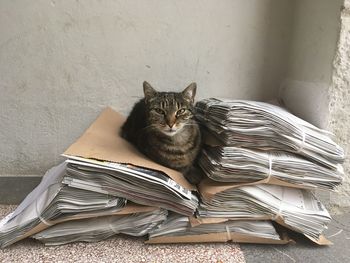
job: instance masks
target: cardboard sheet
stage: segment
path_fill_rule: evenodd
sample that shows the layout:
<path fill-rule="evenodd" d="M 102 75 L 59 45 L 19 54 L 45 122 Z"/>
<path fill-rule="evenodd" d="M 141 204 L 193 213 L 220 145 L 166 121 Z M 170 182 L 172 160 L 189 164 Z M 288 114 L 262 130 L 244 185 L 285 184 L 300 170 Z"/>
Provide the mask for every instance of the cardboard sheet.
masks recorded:
<path fill-rule="evenodd" d="M 149 240 L 144 243 L 149 244 L 154 244 L 177 243 L 202 243 L 223 242 L 227 242 L 231 241 L 232 242 L 245 243 L 268 244 L 283 244 L 294 243 L 294 241 L 290 239 L 287 235 L 281 236 L 281 240 L 277 240 L 266 238 L 256 237 L 248 235 L 237 233 L 232 233 L 223 232 L 219 233 L 214 233 L 197 235 L 173 236 L 156 237 Z"/>
<path fill-rule="evenodd" d="M 138 166 L 160 171 L 167 175 L 183 187 L 190 190 L 195 190 L 195 187 L 188 182 L 183 175 L 179 172 L 161 165 L 149 159 L 138 151 L 135 147 L 120 136 L 120 130 L 125 120 L 123 116 L 112 109 L 107 107 L 100 115 L 77 141 L 70 146 L 64 153 L 64 155 L 81 157 L 91 159 L 127 164 L 131 164 Z"/>

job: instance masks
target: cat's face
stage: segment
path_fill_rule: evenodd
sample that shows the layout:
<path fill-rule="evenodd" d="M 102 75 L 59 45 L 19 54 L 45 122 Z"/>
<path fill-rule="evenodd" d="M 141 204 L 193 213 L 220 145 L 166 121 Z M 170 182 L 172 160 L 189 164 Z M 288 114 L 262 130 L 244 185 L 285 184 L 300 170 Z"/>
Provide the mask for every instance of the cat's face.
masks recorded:
<path fill-rule="evenodd" d="M 194 98 L 196 91 L 196 84 L 194 83 L 190 84 L 184 91 L 178 93 L 174 92 L 158 92 L 154 89 L 146 82 L 143 83 L 147 113 L 147 124 L 154 129 L 156 129 L 169 136 L 173 136 L 179 132 L 187 125 L 191 125 L 193 114 L 193 108 Z"/>

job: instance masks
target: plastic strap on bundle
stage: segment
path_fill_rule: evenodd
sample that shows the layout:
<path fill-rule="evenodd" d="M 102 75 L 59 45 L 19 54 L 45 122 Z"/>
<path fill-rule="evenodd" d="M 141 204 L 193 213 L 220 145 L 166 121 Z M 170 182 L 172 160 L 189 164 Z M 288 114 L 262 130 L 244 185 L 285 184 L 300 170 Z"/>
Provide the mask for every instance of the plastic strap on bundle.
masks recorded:
<path fill-rule="evenodd" d="M 272 163 L 273 159 L 271 154 L 268 154 L 269 168 L 268 175 L 266 179 L 267 184 L 270 180 L 272 175 Z"/>
<path fill-rule="evenodd" d="M 35 205 L 36 213 L 40 221 L 44 224 L 48 226 L 51 226 L 54 225 L 44 219 L 41 215 L 41 213 L 39 213 L 38 206 L 38 198 L 35 203 Z"/>
<path fill-rule="evenodd" d="M 225 229 L 226 227 L 226 230 L 228 241 L 232 240 L 231 236 L 231 232 L 230 231 L 229 226 L 226 225 Z"/>
<path fill-rule="evenodd" d="M 273 220 L 275 221 L 280 218 L 281 219 L 283 219 L 283 215 L 282 214 L 283 210 L 284 196 L 284 189 L 282 186 L 282 195 L 281 197 L 279 209 L 277 213 L 276 213 L 272 219 Z"/>
<path fill-rule="evenodd" d="M 305 131 L 302 130 L 302 141 L 299 147 L 299 148 L 296 153 L 298 153 L 302 152 L 305 146 L 306 135 Z"/>

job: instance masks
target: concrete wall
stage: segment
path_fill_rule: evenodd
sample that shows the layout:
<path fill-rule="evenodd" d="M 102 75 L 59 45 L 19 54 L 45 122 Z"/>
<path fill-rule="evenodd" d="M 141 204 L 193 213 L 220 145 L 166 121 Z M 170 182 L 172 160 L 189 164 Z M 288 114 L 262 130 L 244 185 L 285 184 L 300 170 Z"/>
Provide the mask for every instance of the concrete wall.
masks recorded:
<path fill-rule="evenodd" d="M 328 121 L 328 108 L 327 106 L 329 102 L 328 91 L 331 81 L 332 72 L 333 68 L 332 64 L 336 50 L 340 27 L 340 9 L 344 0 L 295 0 L 295 11 L 293 17 L 293 21 L 290 51 L 287 66 L 286 78 L 281 85 L 281 94 L 287 107 L 292 110 L 295 114 L 305 119 L 322 128 L 326 128 Z"/>
<path fill-rule="evenodd" d="M 288 108 L 297 115 L 321 127 L 331 131 L 335 134 L 334 140 L 338 142 L 345 149 L 347 156 L 350 152 L 350 114 L 349 86 L 350 78 L 350 1 L 346 1 L 346 8 L 342 11 L 343 0 L 297 0 L 295 8 L 292 37 L 286 78 L 282 84 L 280 94 Z M 333 213 L 341 211 L 340 207 L 350 206 L 350 158 L 347 157 L 344 164 L 345 172 L 345 179 L 343 185 L 339 188 L 337 193 L 319 192 L 318 195 Z"/>
<path fill-rule="evenodd" d="M 350 0 L 346 0 L 341 15 L 341 30 L 336 55 L 333 63 L 334 67 L 332 78 L 332 82 L 329 91 L 329 119 L 327 129 L 332 131 L 335 135 L 337 139 L 344 148 L 347 155 L 344 165 L 346 176 L 345 182 L 343 184 L 339 189 L 339 193 L 332 193 L 330 196 L 330 204 L 334 206 L 334 209 L 341 207 L 338 211 L 342 211 L 342 208 L 346 206 L 350 207 L 350 127 Z"/>
<path fill-rule="evenodd" d="M 42 174 L 46 169 L 59 162 L 59 154 L 81 134 L 105 106 L 109 105 L 126 114 L 135 101 L 143 95 L 141 86 L 142 80 L 147 80 L 161 90 L 181 90 L 192 81 L 198 82 L 198 98 L 213 96 L 253 99 L 269 99 L 274 97 L 285 72 L 285 64 L 290 37 L 290 26 L 293 10 L 293 1 L 283 0 L 226 0 L 214 1 L 190 0 L 174 1 L 170 0 L 128 1 L 22 1 L 0 1 L 0 174 Z"/>

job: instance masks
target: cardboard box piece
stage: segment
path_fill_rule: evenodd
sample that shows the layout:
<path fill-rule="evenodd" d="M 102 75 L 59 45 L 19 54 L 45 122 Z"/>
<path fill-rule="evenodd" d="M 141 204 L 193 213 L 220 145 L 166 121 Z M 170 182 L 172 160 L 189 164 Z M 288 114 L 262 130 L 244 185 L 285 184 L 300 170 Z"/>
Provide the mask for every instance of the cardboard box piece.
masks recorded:
<path fill-rule="evenodd" d="M 76 156 L 86 158 L 125 164 L 130 164 L 163 172 L 184 188 L 191 190 L 196 190 L 195 186 L 191 185 L 180 172 L 161 165 L 151 160 L 138 151 L 135 147 L 120 136 L 120 130 L 126 118 L 109 107 L 108 106 L 76 142 L 71 145 L 64 153 L 65 156 Z"/>

